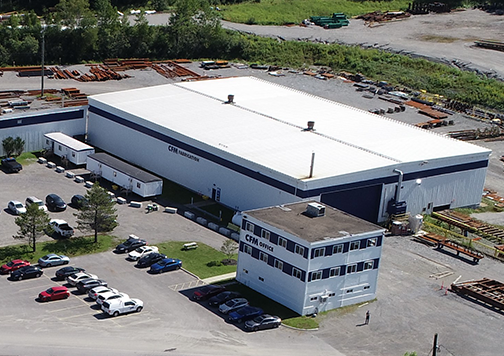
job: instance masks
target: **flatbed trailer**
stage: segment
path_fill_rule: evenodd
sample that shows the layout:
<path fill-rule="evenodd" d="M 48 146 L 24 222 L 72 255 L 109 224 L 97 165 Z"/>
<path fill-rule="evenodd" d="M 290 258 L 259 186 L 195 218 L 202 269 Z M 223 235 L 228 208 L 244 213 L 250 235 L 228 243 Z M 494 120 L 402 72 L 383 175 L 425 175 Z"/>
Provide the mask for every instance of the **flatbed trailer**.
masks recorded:
<path fill-rule="evenodd" d="M 463 295 L 492 306 L 499 309 L 504 310 L 504 283 L 484 278 L 479 280 L 454 283 L 450 286 L 452 291 L 458 294 Z"/>
<path fill-rule="evenodd" d="M 473 262 L 478 263 L 480 259 L 484 258 L 483 254 L 479 252 L 464 246 L 456 242 L 439 235 L 431 233 L 427 233 L 420 235 L 416 236 L 416 238 L 429 244 L 436 247 L 438 249 L 442 249 L 445 247 L 456 251 L 456 255 L 460 256 L 461 253 L 473 259 Z"/>

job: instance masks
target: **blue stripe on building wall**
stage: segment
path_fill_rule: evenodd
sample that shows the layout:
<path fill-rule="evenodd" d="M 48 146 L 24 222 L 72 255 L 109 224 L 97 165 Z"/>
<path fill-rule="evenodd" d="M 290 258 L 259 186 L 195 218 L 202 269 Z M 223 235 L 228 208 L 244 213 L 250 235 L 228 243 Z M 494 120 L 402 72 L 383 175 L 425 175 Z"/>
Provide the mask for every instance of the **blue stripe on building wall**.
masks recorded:
<path fill-rule="evenodd" d="M 60 112 L 43 114 L 34 116 L 18 117 L 0 120 L 0 129 L 27 126 L 32 125 L 43 124 L 53 122 L 58 122 L 77 119 L 84 119 L 84 109 L 79 110 Z"/>
<path fill-rule="evenodd" d="M 270 177 L 250 169 L 188 144 L 169 136 L 143 126 L 120 117 L 116 115 L 93 106 L 89 106 L 89 111 L 114 122 L 180 148 L 186 151 L 253 179 L 281 190 L 301 198 L 306 198 L 318 196 L 324 193 L 335 192 L 342 190 L 354 189 L 371 185 L 396 183 L 398 179 L 396 174 L 390 176 L 338 185 L 309 190 L 303 190 Z M 417 172 L 411 173 L 406 173 L 403 178 L 403 181 L 408 181 L 470 170 L 485 168 L 488 166 L 488 160 L 474 162 L 449 166 Z"/>

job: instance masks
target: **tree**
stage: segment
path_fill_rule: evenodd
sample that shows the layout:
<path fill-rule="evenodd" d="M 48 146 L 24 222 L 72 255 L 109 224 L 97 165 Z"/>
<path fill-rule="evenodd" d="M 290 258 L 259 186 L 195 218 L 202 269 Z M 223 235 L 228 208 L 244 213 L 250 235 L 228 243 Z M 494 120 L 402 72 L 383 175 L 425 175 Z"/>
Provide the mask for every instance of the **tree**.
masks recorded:
<path fill-rule="evenodd" d="M 37 204 L 31 204 L 26 208 L 26 212 L 15 219 L 15 222 L 19 227 L 18 235 L 12 237 L 17 238 L 28 238 L 29 242 L 29 246 L 32 247 L 33 252 L 36 252 L 36 240 L 45 233 L 43 232 L 48 226 L 50 219 L 48 215 L 44 210 L 40 209 Z"/>
<path fill-rule="evenodd" d="M 94 231 L 94 242 L 98 243 L 98 232 L 109 232 L 118 226 L 117 220 L 116 210 L 114 207 L 115 203 L 111 199 L 107 191 L 96 182 L 93 186 L 85 195 L 87 202 L 81 206 L 81 208 L 78 213 L 74 214 L 77 219 L 77 228 L 81 231 Z"/>
<path fill-rule="evenodd" d="M 233 256 L 235 255 L 238 248 L 238 246 L 236 242 L 230 239 L 226 239 L 223 243 L 221 247 L 221 252 L 225 254 L 227 258 L 226 261 L 228 264 L 233 260 Z"/>
<path fill-rule="evenodd" d="M 25 141 L 20 138 L 21 137 L 16 137 L 13 142 L 14 153 L 18 156 L 21 155 L 24 150 Z"/>
<path fill-rule="evenodd" d="M 19 155 L 23 152 L 24 148 L 25 141 L 20 138 L 21 137 L 16 137 L 15 139 L 9 136 L 2 141 L 4 152 L 6 156 Z"/>

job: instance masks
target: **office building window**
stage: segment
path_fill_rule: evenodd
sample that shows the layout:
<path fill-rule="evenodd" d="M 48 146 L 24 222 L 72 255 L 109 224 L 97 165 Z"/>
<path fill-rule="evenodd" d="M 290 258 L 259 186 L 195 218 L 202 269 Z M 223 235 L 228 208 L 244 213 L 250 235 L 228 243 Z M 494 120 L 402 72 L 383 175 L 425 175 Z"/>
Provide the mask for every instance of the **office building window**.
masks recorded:
<path fill-rule="evenodd" d="M 299 254 L 303 256 L 304 254 L 304 247 L 299 245 L 296 245 L 295 248 L 295 253 Z"/>
<path fill-rule="evenodd" d="M 377 242 L 377 238 L 370 238 L 372 239 L 368 239 L 367 242 L 367 247 L 372 247 L 376 246 Z"/>
<path fill-rule="evenodd" d="M 269 242 L 270 238 L 270 232 L 264 229 L 262 229 L 261 236 L 263 238 L 267 239 Z"/>
<path fill-rule="evenodd" d="M 302 274 L 300 270 L 296 268 L 293 268 L 292 273 L 293 276 L 299 279 L 301 279 Z"/>
<path fill-rule="evenodd" d="M 281 270 L 283 270 L 283 262 L 277 259 L 276 258 L 274 264 L 275 268 L 277 268 Z"/>
<path fill-rule="evenodd" d="M 340 275 L 340 267 L 334 267 L 336 268 L 331 268 L 330 270 L 329 277 L 335 277 Z"/>
<path fill-rule="evenodd" d="M 364 264 L 364 268 L 362 269 L 366 270 L 370 270 L 373 269 L 374 265 L 374 261 L 370 260 L 372 261 L 366 261 Z"/>
<path fill-rule="evenodd" d="M 314 250 L 314 258 L 318 257 L 326 255 L 325 254 L 325 248 L 318 248 Z"/>
<path fill-rule="evenodd" d="M 263 260 L 262 261 L 267 263 L 268 261 L 268 255 L 262 252 L 260 252 L 259 258 L 261 259 L 259 260 Z"/>
<path fill-rule="evenodd" d="M 278 240 L 278 245 L 283 247 L 286 248 L 287 244 L 287 240 L 281 237 L 279 237 Z"/>
<path fill-rule="evenodd" d="M 254 231 L 254 224 L 247 222 L 246 223 L 246 231 L 249 231 L 253 233 Z"/>
<path fill-rule="evenodd" d="M 322 279 L 322 272 L 320 269 L 319 271 L 313 272 L 312 273 L 311 280 L 313 281 Z"/>
<path fill-rule="evenodd" d="M 360 248 L 360 241 L 354 241 L 350 243 L 350 251 L 357 250 Z"/>
<path fill-rule="evenodd" d="M 264 282 L 264 278 L 262 277 L 258 277 L 259 280 Z"/>
<path fill-rule="evenodd" d="M 347 266 L 347 274 L 355 273 L 357 269 L 357 265 L 355 264 Z"/>
<path fill-rule="evenodd" d="M 248 245 L 244 245 L 244 252 L 250 255 L 252 255 L 252 247 Z"/>
<path fill-rule="evenodd" d="M 136 187 L 140 189 L 141 187 L 141 183 L 137 183 L 136 185 L 138 186 Z"/>
<path fill-rule="evenodd" d="M 339 245 L 334 245 L 333 250 L 333 254 L 342 253 L 343 251 L 343 244 L 337 244 Z"/>

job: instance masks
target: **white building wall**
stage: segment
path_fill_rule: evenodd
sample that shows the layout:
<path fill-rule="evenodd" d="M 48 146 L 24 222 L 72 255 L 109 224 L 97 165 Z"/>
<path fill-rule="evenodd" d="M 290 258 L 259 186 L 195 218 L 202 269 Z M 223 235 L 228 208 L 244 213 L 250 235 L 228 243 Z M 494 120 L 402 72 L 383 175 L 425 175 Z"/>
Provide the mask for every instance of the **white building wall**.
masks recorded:
<path fill-rule="evenodd" d="M 338 244 L 343 244 L 362 239 L 375 238 L 381 242 L 382 229 L 369 233 L 310 243 L 294 235 L 251 217 L 247 216 L 246 220 L 252 223 L 257 227 L 261 227 L 298 244 L 306 249 L 308 258 L 305 258 L 242 228 L 240 234 L 240 244 L 244 243 L 279 260 L 292 265 L 305 272 L 305 281 L 300 280 L 261 260 L 252 256 L 240 249 L 237 268 L 237 280 L 255 290 L 302 315 L 310 314 L 374 299 L 376 295 L 378 272 L 378 265 L 374 269 L 347 274 L 346 266 L 367 261 L 379 261 L 382 249 L 381 245 L 358 250 L 310 259 L 312 249 Z M 340 266 L 345 270 L 344 275 L 312 281 L 308 280 L 309 272 Z"/>
<path fill-rule="evenodd" d="M 45 112 L 38 112 L 35 114 L 18 114 L 1 119 L 4 121 L 9 120 L 9 123 L 16 124 L 16 126 L 10 127 L 5 127 L 0 129 L 0 142 L 8 137 L 19 137 L 26 142 L 24 152 L 40 151 L 46 147 L 44 134 L 57 131 L 61 131 L 70 136 L 86 134 L 86 120 L 87 110 L 82 107 L 73 108 L 57 109 Z M 84 111 L 83 117 L 74 119 L 43 122 L 49 115 L 73 112 Z M 5 155 L 2 145 L 0 145 L 0 156 Z"/>

